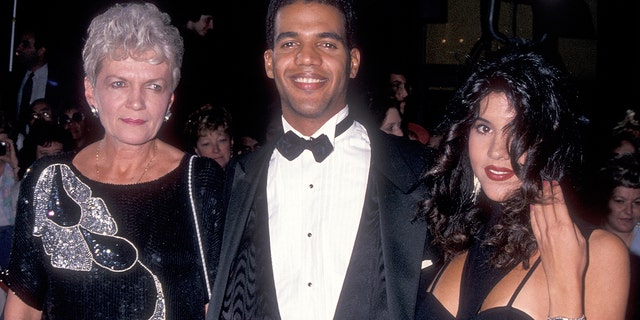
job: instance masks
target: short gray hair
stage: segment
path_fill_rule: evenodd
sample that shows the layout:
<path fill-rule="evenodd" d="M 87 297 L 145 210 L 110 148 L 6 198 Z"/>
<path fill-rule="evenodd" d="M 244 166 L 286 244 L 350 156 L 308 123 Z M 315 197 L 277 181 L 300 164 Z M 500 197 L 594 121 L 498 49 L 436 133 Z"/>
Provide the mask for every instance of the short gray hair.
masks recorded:
<path fill-rule="evenodd" d="M 170 16 L 166 13 L 160 11 L 153 3 L 128 3 L 126 4 L 116 4 L 103 13 L 93 19 L 87 31 L 87 36 L 82 53 L 84 72 L 90 83 L 95 85 L 97 75 L 102 65 L 103 60 L 108 57 L 116 61 L 120 61 L 128 58 L 141 59 L 141 55 L 151 49 L 156 53 L 151 59 L 145 60 L 149 63 L 158 64 L 167 61 L 172 72 L 173 82 L 171 86 L 173 92 L 177 86 L 181 76 L 180 70 L 184 51 L 184 43 L 179 31 L 171 22 Z"/>

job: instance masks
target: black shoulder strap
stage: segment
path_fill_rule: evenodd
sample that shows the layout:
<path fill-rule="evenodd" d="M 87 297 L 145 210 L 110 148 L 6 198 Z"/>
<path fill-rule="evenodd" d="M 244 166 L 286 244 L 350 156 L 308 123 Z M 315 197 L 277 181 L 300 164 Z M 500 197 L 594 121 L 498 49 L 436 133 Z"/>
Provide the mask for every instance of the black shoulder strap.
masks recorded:
<path fill-rule="evenodd" d="M 528 280 L 535 270 L 541 261 L 541 257 L 538 257 L 531 268 L 530 268 L 525 276 L 516 289 L 514 293 L 509 301 L 507 306 L 511 307 L 516 298 L 521 290 L 524 286 L 524 285 Z"/>

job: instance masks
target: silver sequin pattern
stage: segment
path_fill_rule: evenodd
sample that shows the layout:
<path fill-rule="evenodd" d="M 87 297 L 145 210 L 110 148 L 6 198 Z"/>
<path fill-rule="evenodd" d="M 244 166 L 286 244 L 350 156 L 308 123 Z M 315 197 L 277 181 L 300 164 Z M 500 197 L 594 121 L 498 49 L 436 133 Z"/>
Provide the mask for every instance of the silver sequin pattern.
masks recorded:
<path fill-rule="evenodd" d="M 79 179 L 66 164 L 55 164 L 45 168 L 38 178 L 35 188 L 34 205 L 35 221 L 33 235 L 41 238 L 46 254 L 51 256 L 52 267 L 77 271 L 90 271 L 94 264 L 112 272 L 122 272 L 138 264 L 146 270 L 154 281 L 157 292 L 156 304 L 154 314 L 148 319 L 165 319 L 166 312 L 164 295 L 160 281 L 156 275 L 138 259 L 138 250 L 131 242 L 116 235 L 118 228 L 102 198 L 92 196 L 91 189 Z M 111 256 L 109 252 L 91 252 L 90 245 L 86 241 L 82 230 L 99 235 L 113 237 L 127 242 L 135 251 L 136 262 L 124 268 L 117 268 L 109 267 L 116 264 L 97 262 L 93 254 L 100 254 L 101 260 Z M 64 191 L 80 207 L 81 215 L 78 224 L 69 226 L 61 226 L 53 220 L 57 215 L 56 208 L 60 208 L 59 199 L 55 192 L 59 191 L 55 186 L 55 179 L 60 173 Z"/>

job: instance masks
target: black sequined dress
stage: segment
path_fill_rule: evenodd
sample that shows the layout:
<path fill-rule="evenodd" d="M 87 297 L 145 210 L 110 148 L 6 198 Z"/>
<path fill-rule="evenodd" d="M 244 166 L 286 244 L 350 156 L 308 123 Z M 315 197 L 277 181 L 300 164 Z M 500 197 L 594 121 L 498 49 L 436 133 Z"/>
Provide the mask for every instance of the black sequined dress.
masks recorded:
<path fill-rule="evenodd" d="M 154 181 L 128 185 L 105 184 L 91 180 L 81 174 L 72 164 L 72 153 L 36 162 L 21 185 L 12 251 L 7 275 L 4 280 L 21 299 L 31 306 L 42 310 L 44 319 L 204 319 L 205 305 L 209 300 L 198 239 L 189 197 L 189 155 L 185 156 L 175 170 Z M 218 260 L 223 220 L 221 201 L 223 171 L 212 159 L 194 157 L 191 177 L 200 230 L 209 281 L 213 281 Z"/>

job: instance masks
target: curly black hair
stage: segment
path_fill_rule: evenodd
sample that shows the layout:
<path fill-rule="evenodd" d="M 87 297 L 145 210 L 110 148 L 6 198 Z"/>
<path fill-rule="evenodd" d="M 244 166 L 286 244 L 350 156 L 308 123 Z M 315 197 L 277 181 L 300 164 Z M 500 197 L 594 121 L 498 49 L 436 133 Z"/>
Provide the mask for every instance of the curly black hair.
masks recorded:
<path fill-rule="evenodd" d="M 489 93 L 500 92 L 505 94 L 516 115 L 506 128 L 507 146 L 512 168 L 522 184 L 520 188 L 513 191 L 501 205 L 503 213 L 483 239 L 483 245 L 494 247 L 494 253 L 489 262 L 493 266 L 499 268 L 509 268 L 521 263 L 528 269 L 529 259 L 537 247 L 529 219 L 529 205 L 541 201 L 538 197 L 543 180 L 559 180 L 563 186 L 574 183 L 571 176 L 576 174 L 582 163 L 582 150 L 579 118 L 572 109 L 576 100 L 575 90 L 565 73 L 534 52 L 511 51 L 490 57 L 479 63 L 452 97 L 442 127 L 448 128 L 440 146 L 440 157 L 434 166 L 422 176 L 430 191 L 427 197 L 419 204 L 418 217 L 427 220 L 433 243 L 442 250 L 447 260 L 469 248 L 486 221 L 480 204 L 475 201 L 473 181 L 474 173 L 469 159 L 468 140 L 470 130 L 478 116 L 480 103 Z M 524 154 L 525 158 L 523 165 L 517 162 Z"/>

